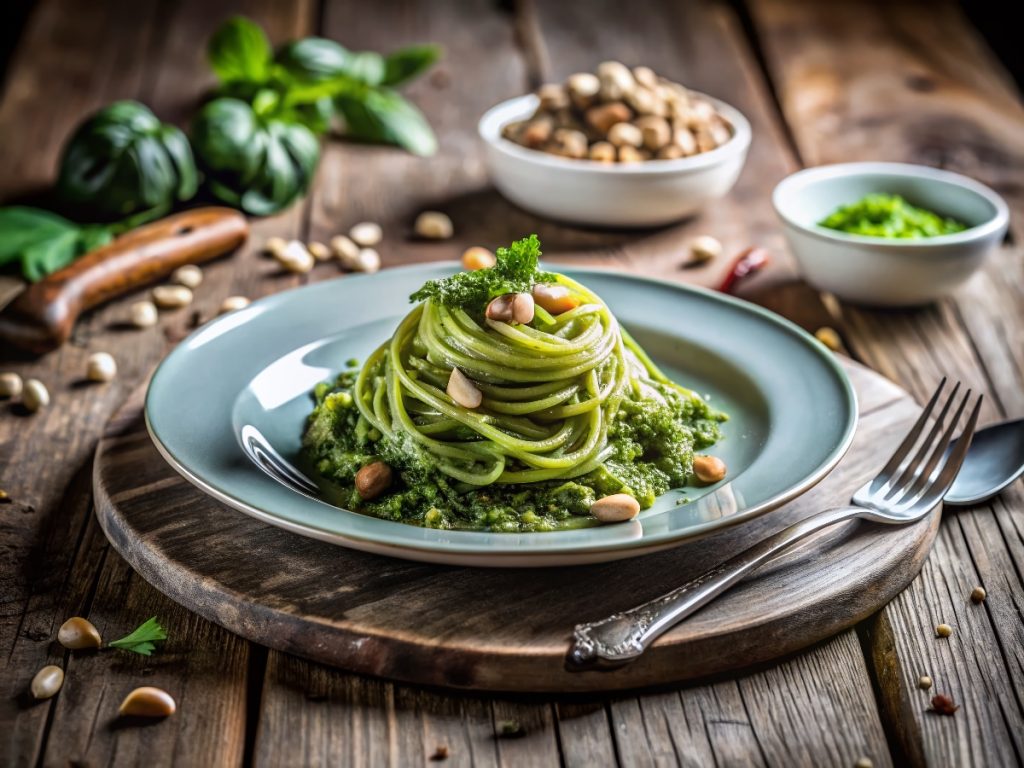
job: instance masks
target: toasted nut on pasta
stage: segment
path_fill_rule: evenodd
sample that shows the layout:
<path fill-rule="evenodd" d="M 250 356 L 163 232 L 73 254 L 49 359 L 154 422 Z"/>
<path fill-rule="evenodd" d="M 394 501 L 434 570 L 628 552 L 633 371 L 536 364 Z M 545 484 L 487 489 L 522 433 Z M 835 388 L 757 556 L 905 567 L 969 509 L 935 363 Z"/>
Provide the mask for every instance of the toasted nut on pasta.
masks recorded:
<path fill-rule="evenodd" d="M 639 502 L 633 497 L 627 494 L 620 493 L 607 496 L 597 500 L 590 507 L 591 514 L 600 521 L 605 523 L 626 521 L 634 518 L 639 514 L 640 508 Z"/>
<path fill-rule="evenodd" d="M 474 409 L 480 406 L 482 402 L 482 393 L 468 377 L 458 368 L 453 368 L 449 380 L 446 390 L 447 394 L 460 406 L 470 409 Z"/>
<path fill-rule="evenodd" d="M 354 482 L 360 498 L 366 501 L 370 501 L 382 495 L 390 486 L 393 480 L 393 472 L 389 465 L 381 461 L 376 461 L 362 467 L 355 475 Z"/>

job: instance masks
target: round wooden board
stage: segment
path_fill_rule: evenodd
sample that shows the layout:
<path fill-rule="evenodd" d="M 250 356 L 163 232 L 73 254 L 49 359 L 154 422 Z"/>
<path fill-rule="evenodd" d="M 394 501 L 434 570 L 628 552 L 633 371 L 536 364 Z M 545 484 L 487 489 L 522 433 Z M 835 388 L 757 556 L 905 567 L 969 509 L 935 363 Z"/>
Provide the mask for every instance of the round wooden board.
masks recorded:
<path fill-rule="evenodd" d="M 827 530 L 761 568 L 729 593 L 665 635 L 638 662 L 614 671 L 569 671 L 564 664 L 574 623 L 601 618 L 663 593 L 775 530 L 824 508 L 847 502 L 853 490 L 876 472 L 921 410 L 904 391 L 860 365 L 845 363 L 858 393 L 861 414 L 855 443 L 836 471 L 801 498 L 756 520 L 662 553 L 601 565 L 529 570 L 478 569 L 434 566 L 351 551 L 263 524 L 213 500 L 183 479 L 159 456 L 144 427 L 140 391 L 112 420 L 98 448 L 94 469 L 97 516 L 112 545 L 149 583 L 189 609 L 254 642 L 356 672 L 429 685 L 505 691 L 564 692 L 637 688 L 701 678 L 766 662 L 791 653 L 837 633 L 878 610 L 911 582 L 926 558 L 938 527 L 938 510 L 916 525 L 896 529 L 855 522 Z"/>

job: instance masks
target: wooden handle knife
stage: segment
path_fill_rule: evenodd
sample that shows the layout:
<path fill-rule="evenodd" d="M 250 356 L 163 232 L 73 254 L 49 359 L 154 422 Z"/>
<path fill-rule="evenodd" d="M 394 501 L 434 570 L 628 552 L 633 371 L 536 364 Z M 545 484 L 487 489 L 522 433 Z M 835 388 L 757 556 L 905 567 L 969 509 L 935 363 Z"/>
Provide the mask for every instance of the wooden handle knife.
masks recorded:
<path fill-rule="evenodd" d="M 182 265 L 208 261 L 238 247 L 247 238 L 248 226 L 245 216 L 231 208 L 205 207 L 179 213 L 129 231 L 109 244 L 86 254 L 65 268 L 24 289 L 0 314 L 0 341 L 37 354 L 56 349 L 69 338 L 76 321 L 83 312 L 118 296 L 161 279 Z"/>

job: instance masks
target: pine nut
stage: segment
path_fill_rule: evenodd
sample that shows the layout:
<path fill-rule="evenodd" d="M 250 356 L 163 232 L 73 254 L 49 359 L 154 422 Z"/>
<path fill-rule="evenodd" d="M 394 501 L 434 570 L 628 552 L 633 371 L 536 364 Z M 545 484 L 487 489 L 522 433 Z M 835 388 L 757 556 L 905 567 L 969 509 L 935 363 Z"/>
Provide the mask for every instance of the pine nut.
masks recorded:
<path fill-rule="evenodd" d="M 825 326 L 818 329 L 815 333 L 815 338 L 831 351 L 837 352 L 843 350 L 843 343 L 837 331 L 830 327 Z"/>
<path fill-rule="evenodd" d="M 123 716 L 148 717 L 166 717 L 172 715 L 176 710 L 175 700 L 165 691 L 156 687 L 144 686 L 131 691 L 122 702 L 119 708 L 119 714 Z"/>
<path fill-rule="evenodd" d="M 40 669 L 33 678 L 30 685 L 30 690 L 33 697 L 39 700 L 47 699 L 53 697 L 61 688 L 63 684 L 65 675 L 61 667 L 53 665 L 47 665 Z"/>
<path fill-rule="evenodd" d="M 358 245 L 345 235 L 336 235 L 331 239 L 330 244 L 331 249 L 334 255 L 345 269 L 353 269 L 360 249 Z"/>
<path fill-rule="evenodd" d="M 308 273 L 313 268 L 315 261 L 312 255 L 303 243 L 297 240 L 288 241 L 286 248 L 275 257 L 279 264 L 287 270 L 293 273 L 300 274 Z"/>
<path fill-rule="evenodd" d="M 115 360 L 109 353 L 103 352 L 98 352 L 93 354 L 88 358 L 87 365 L 87 379 L 98 382 L 108 382 L 114 379 L 117 373 L 117 365 Z"/>
<path fill-rule="evenodd" d="M 693 470 L 695 475 L 700 482 L 707 484 L 715 483 L 720 481 L 727 475 L 727 468 L 725 463 L 717 457 L 705 455 L 699 455 L 693 457 Z"/>
<path fill-rule="evenodd" d="M 358 253 L 353 267 L 357 271 L 370 274 L 378 272 L 381 267 L 381 258 L 379 254 L 375 249 L 369 248 L 363 248 Z"/>
<path fill-rule="evenodd" d="M 594 502 L 590 508 L 591 514 L 601 522 L 606 523 L 620 522 L 635 518 L 640 513 L 640 506 L 637 500 L 628 494 L 620 493 L 604 497 Z"/>
<path fill-rule="evenodd" d="M 364 247 L 369 247 L 374 246 L 381 242 L 383 235 L 383 231 L 379 224 L 372 222 L 360 222 L 353 226 L 349 232 L 349 238 L 358 245 Z"/>
<path fill-rule="evenodd" d="M 201 268 L 196 265 L 188 264 L 178 268 L 172 273 L 171 278 L 173 282 L 191 289 L 198 287 L 201 283 L 203 279 L 203 274 Z"/>
<path fill-rule="evenodd" d="M 424 211 L 417 216 L 414 225 L 415 234 L 421 238 L 439 240 L 443 240 L 451 238 L 453 234 L 453 223 L 449 216 L 441 212 L 435 211 Z"/>
<path fill-rule="evenodd" d="M 595 143 L 590 147 L 588 155 L 590 159 L 599 162 L 611 163 L 616 161 L 616 149 L 611 143 L 603 141 Z"/>
<path fill-rule="evenodd" d="M 265 243 L 265 251 L 275 258 L 279 258 L 287 246 L 287 241 L 280 237 L 270 237 Z"/>
<path fill-rule="evenodd" d="M 27 410 L 34 413 L 49 405 L 50 401 L 50 396 L 48 390 L 44 384 L 37 379 L 31 378 L 24 382 L 22 397 L 22 403 Z"/>
<path fill-rule="evenodd" d="M 58 641 L 65 647 L 72 650 L 99 648 L 102 643 L 101 636 L 93 624 L 83 617 L 72 617 L 63 623 L 58 632 Z"/>
<path fill-rule="evenodd" d="M 474 409 L 480 406 L 482 402 L 482 393 L 468 377 L 458 368 L 453 367 L 446 390 L 447 394 L 459 405 L 468 409 Z"/>
<path fill-rule="evenodd" d="M 690 244 L 690 254 L 693 261 L 697 263 L 703 263 L 711 261 L 719 257 L 723 251 L 723 247 L 720 241 L 709 235 L 702 235 L 695 238 Z"/>
<path fill-rule="evenodd" d="M 307 249 L 316 261 L 327 261 L 331 256 L 331 250 L 324 244 L 320 242 L 314 241 L 307 244 Z"/>
<path fill-rule="evenodd" d="M 18 374 L 11 372 L 0 373 L 0 398 L 14 398 L 20 395 L 23 389 L 23 380 Z"/>
<path fill-rule="evenodd" d="M 224 314 L 238 310 L 247 307 L 251 302 L 247 297 L 237 295 L 233 296 L 230 296 L 224 299 L 219 310 L 220 314 Z"/>
<path fill-rule="evenodd" d="M 133 303 L 130 308 L 130 317 L 132 324 L 139 328 L 144 328 L 154 326 L 158 321 L 158 314 L 156 306 L 150 301 L 139 301 Z"/>
<path fill-rule="evenodd" d="M 193 296 L 192 292 L 189 288 L 179 285 L 164 285 L 153 288 L 152 293 L 153 300 L 157 307 L 164 309 L 174 309 L 183 307 L 191 303 Z"/>

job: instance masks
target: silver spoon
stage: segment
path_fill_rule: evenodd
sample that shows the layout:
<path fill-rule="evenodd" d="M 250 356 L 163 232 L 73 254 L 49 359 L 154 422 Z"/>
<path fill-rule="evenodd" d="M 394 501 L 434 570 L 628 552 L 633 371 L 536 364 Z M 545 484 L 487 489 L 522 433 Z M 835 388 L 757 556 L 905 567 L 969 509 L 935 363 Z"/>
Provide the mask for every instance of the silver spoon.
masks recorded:
<path fill-rule="evenodd" d="M 1024 473 L 1024 419 L 1018 419 L 988 426 L 976 432 L 966 457 L 953 485 L 943 498 L 944 503 L 953 506 L 967 506 L 977 504 L 987 500 L 1003 491 Z M 955 442 L 949 449 L 955 448 Z"/>

